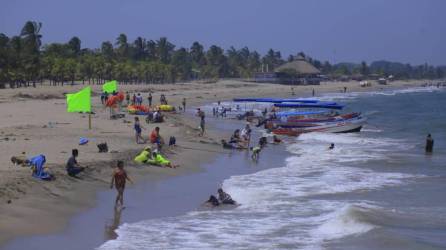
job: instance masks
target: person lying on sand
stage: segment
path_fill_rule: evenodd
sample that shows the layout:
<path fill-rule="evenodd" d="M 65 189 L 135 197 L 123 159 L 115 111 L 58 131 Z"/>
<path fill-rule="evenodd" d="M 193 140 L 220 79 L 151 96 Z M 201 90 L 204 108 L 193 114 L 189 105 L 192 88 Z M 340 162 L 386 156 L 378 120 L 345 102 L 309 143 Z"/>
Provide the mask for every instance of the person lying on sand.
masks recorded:
<path fill-rule="evenodd" d="M 30 161 L 26 158 L 25 152 L 22 152 L 22 155 L 18 156 L 13 156 L 11 157 L 11 161 L 13 164 L 14 165 L 19 165 L 23 167 L 26 167 L 30 165 Z"/>
<path fill-rule="evenodd" d="M 219 201 L 223 204 L 228 204 L 235 205 L 236 203 L 232 198 L 230 195 L 225 192 L 224 192 L 222 188 L 219 188 L 218 191 Z"/>
<path fill-rule="evenodd" d="M 153 152 L 152 155 L 152 159 L 147 160 L 147 163 L 158 166 L 173 168 L 175 168 L 179 166 L 180 165 L 175 165 L 171 163 L 172 162 L 163 157 L 160 153 L 156 152 Z"/>
<path fill-rule="evenodd" d="M 78 155 L 79 154 L 77 149 L 73 149 L 72 151 L 72 155 L 67 162 L 66 166 L 67 174 L 72 177 L 75 177 L 80 173 L 82 172 L 87 168 L 79 166 L 77 161 L 76 159 Z"/>
<path fill-rule="evenodd" d="M 126 181 L 127 180 L 131 182 L 133 185 L 133 182 L 127 174 L 127 173 L 124 169 L 124 165 L 123 161 L 118 161 L 117 163 L 117 167 L 113 172 L 110 187 L 111 188 L 115 187 L 118 193 L 115 202 L 115 207 L 118 207 L 118 201 L 122 207 L 123 205 L 123 197 Z"/>

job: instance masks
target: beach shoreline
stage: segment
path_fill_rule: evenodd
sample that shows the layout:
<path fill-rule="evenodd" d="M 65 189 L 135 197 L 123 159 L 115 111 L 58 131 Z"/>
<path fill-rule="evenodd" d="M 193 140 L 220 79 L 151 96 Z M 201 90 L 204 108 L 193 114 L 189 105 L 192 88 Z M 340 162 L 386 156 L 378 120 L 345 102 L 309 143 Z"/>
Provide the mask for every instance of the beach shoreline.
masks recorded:
<path fill-rule="evenodd" d="M 107 188 L 112 164 L 118 159 L 131 160 L 133 155 L 144 147 L 133 143 L 133 129 L 126 123 L 108 120 L 106 110 L 97 113 L 93 119 L 93 132 L 82 126 L 87 124 L 85 116 L 66 114 L 64 110 L 64 100 L 53 98 L 61 98 L 63 92 L 72 92 L 78 90 L 83 85 L 60 87 L 45 87 L 0 91 L 0 109 L 9 119 L 1 123 L 2 138 L 9 138 L 0 142 L 0 147 L 3 151 L 0 184 L 1 189 L 0 208 L 2 225 L 0 225 L 0 246 L 4 246 L 13 238 L 42 234 L 50 234 L 63 230 L 73 216 L 96 206 L 96 193 Z M 161 125 L 161 133 L 165 136 L 175 135 L 180 146 L 169 154 L 173 161 L 183 165 L 179 169 L 141 168 L 128 167 L 132 177 L 137 175 L 137 182 L 144 182 L 195 173 L 202 171 L 201 165 L 211 162 L 222 150 L 218 143 L 223 136 L 219 130 L 211 129 L 205 138 L 196 138 L 198 120 L 187 116 L 177 114 L 168 116 L 167 122 Z M 140 90 L 143 94 L 150 89 L 157 95 L 162 92 L 176 106 L 180 105 L 182 98 L 187 98 L 189 107 L 196 106 L 212 102 L 246 96 L 259 97 L 291 97 L 291 86 L 283 85 L 249 83 L 225 80 L 215 84 L 198 84 L 194 83 L 167 85 L 123 85 L 121 89 L 132 91 Z M 70 149 L 76 146 L 74 142 L 82 133 L 99 141 L 106 140 L 117 153 L 98 156 L 94 143 L 81 150 L 80 161 L 94 167 L 83 180 L 73 180 L 64 176 L 64 161 L 68 158 Z M 340 82 L 311 86 L 293 86 L 296 97 L 309 97 L 313 88 L 316 92 L 316 97 L 323 93 L 339 93 L 345 85 L 348 92 L 361 91 L 377 91 L 419 87 L 423 81 L 392 82 L 388 85 L 376 85 L 362 89 L 357 82 L 347 83 Z M 10 166 L 9 157 L 24 151 L 30 154 L 40 153 L 37 150 L 47 155 L 49 166 L 54 169 L 58 178 L 54 183 L 43 183 L 32 178 L 28 169 Z M 41 100 L 30 100 L 24 93 L 29 94 L 32 98 L 46 94 Z M 54 128 L 48 128 L 48 121 L 59 121 Z M 99 97 L 95 97 L 95 106 L 99 108 Z M 153 125 L 149 125 L 145 134 L 149 133 Z M 131 115 L 125 118 L 131 122 Z M 94 86 L 97 92 L 100 86 Z M 110 135 L 115 137 L 112 141 Z"/>

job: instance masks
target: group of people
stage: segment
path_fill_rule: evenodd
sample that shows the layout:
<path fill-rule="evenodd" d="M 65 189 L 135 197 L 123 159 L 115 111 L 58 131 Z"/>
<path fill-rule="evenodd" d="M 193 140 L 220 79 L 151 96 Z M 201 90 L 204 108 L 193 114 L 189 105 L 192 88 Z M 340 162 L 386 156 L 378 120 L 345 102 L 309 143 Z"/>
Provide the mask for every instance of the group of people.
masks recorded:
<path fill-rule="evenodd" d="M 228 149 L 247 149 L 249 146 L 251 138 L 251 133 L 252 131 L 248 122 L 242 130 L 238 129 L 235 130 L 230 139 L 228 143 L 225 139 L 221 140 L 221 141 L 223 148 Z"/>
<path fill-rule="evenodd" d="M 143 103 L 143 96 L 140 94 L 142 93 L 135 93 L 131 96 L 129 92 L 127 90 L 125 98 L 127 105 L 142 105 Z M 152 94 L 150 91 L 147 97 L 148 105 L 151 106 L 152 106 L 152 98 L 153 100 Z"/>

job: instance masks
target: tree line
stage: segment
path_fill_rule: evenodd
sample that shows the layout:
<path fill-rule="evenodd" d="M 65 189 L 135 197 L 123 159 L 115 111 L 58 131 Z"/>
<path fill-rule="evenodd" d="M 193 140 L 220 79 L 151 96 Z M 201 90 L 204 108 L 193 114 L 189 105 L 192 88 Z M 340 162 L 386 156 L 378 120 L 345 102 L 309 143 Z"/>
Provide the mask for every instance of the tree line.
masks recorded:
<path fill-rule="evenodd" d="M 272 71 L 276 67 L 288 61 L 293 60 L 293 55 L 283 60 L 281 53 L 272 49 L 262 56 L 256 51 L 246 47 L 239 49 L 232 47 L 226 50 L 216 45 L 212 45 L 206 50 L 202 44 L 195 42 L 188 48 L 180 47 L 178 48 L 165 37 L 154 40 L 137 37 L 133 42 L 129 42 L 125 34 L 120 34 L 114 42 L 106 41 L 102 43 L 100 48 L 91 49 L 82 47 L 80 38 L 74 37 L 65 43 L 51 43 L 42 45 L 41 22 L 27 21 L 18 35 L 10 37 L 0 32 L 0 88 L 4 88 L 8 83 L 11 88 L 29 86 L 47 80 L 53 85 L 61 85 L 79 80 L 84 84 L 101 84 L 108 80 L 115 79 L 124 84 L 153 83 L 162 83 L 200 79 L 235 78 L 246 78 L 253 77 L 253 73 L 267 70 Z M 331 65 L 328 61 L 322 62 L 302 53 L 298 53 L 327 75 L 350 75 L 359 73 L 363 75 L 375 74 L 386 75 L 392 74 L 401 78 L 442 78 L 446 71 L 444 67 L 436 67 L 428 65 L 412 66 L 408 64 L 393 63 L 382 61 L 373 63 L 369 66 L 364 62 L 360 64 L 339 64 Z"/>

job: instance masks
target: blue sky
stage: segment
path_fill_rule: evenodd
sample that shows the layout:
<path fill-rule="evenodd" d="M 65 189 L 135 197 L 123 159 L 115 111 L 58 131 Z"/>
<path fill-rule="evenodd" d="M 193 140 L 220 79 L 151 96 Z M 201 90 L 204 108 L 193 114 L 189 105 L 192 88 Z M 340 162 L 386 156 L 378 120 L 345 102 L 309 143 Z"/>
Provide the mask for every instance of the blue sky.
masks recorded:
<path fill-rule="evenodd" d="M 17 34 L 28 19 L 43 22 L 43 42 L 66 42 L 73 36 L 78 36 L 82 42 L 82 47 L 96 48 L 104 41 L 108 40 L 114 42 L 119 33 L 125 33 L 131 42 L 138 36 L 155 40 L 164 35 L 179 47 L 189 47 L 195 41 L 199 41 L 207 47 L 214 44 L 227 48 L 232 45 L 238 48 L 246 46 L 263 54 L 270 48 L 281 50 L 283 57 L 302 51 L 320 60 L 328 60 L 335 63 L 348 61 L 353 62 L 370 61 L 381 59 L 417 64 L 428 62 L 435 65 L 446 65 L 446 1 L 440 0 L 267 0 L 189 0 L 165 0 L 159 1 L 138 0 L 2 0 L 0 12 L 0 31 L 10 36 Z"/>

